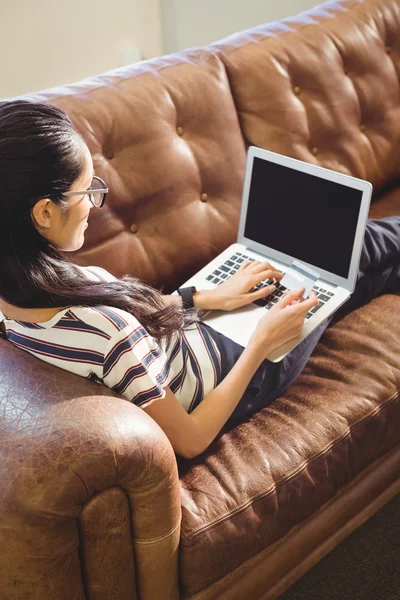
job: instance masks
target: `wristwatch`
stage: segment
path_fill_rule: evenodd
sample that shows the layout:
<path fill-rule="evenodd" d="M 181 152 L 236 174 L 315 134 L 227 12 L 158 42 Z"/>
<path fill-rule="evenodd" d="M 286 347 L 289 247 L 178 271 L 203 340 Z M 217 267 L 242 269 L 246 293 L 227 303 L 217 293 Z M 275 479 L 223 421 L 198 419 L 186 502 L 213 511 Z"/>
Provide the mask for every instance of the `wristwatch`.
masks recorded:
<path fill-rule="evenodd" d="M 194 308 L 193 294 L 197 291 L 195 286 L 190 286 L 192 287 L 184 287 L 178 288 L 177 292 L 182 298 L 182 300 L 184 308 Z"/>

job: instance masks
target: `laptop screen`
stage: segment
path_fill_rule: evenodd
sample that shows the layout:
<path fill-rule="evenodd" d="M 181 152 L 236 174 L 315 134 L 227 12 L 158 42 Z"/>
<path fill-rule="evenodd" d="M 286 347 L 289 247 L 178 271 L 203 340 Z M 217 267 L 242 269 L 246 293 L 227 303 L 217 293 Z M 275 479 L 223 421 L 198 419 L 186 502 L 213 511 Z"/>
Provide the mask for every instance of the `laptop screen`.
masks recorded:
<path fill-rule="evenodd" d="M 348 277 L 362 197 L 362 191 L 259 158 L 254 157 L 252 174 L 244 232 L 244 236 L 259 243 L 342 277 Z"/>

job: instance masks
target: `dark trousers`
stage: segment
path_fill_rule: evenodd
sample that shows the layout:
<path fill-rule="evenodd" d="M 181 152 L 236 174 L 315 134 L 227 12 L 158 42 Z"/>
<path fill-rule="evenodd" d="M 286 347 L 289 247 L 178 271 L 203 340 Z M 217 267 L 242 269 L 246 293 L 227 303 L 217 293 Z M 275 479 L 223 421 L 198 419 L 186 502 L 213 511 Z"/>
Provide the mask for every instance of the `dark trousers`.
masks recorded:
<path fill-rule="evenodd" d="M 333 319 L 367 303 L 374 298 L 385 293 L 392 293 L 400 290 L 400 216 L 393 216 L 382 219 L 368 220 L 367 222 L 356 287 L 351 297 L 341 308 L 324 321 L 305 339 L 279 362 L 274 363 L 266 359 L 257 370 L 244 394 L 229 419 L 228 424 L 242 420 L 266 406 L 283 394 L 302 372 L 310 356 L 325 330 Z M 219 347 L 222 358 L 222 380 L 234 365 L 243 351 L 243 347 L 207 325 L 203 323 Z"/>

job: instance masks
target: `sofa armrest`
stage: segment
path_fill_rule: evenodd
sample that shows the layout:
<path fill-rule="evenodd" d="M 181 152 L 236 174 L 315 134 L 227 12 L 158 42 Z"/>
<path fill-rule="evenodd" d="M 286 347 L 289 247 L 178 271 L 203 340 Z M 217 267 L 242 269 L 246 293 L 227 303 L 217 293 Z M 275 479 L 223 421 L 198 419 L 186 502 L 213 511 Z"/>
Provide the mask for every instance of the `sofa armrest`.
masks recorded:
<path fill-rule="evenodd" d="M 178 598 L 178 552 L 181 512 L 176 457 L 162 429 L 143 411 L 105 387 L 48 364 L 0 339 L 0 400 L 1 410 L 0 433 L 1 469 L 0 510 L 0 595 L 5 600 L 10 598 L 73 599 Z"/>

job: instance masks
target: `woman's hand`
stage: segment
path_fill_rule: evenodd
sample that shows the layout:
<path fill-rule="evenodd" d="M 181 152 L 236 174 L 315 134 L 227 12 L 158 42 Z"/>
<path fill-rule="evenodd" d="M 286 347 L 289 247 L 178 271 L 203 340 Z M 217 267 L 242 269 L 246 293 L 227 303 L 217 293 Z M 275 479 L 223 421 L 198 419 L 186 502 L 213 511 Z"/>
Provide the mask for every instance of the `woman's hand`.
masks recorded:
<path fill-rule="evenodd" d="M 271 309 L 260 319 L 255 330 L 250 338 L 248 346 L 252 346 L 262 353 L 263 358 L 267 358 L 270 351 L 291 340 L 297 338 L 301 335 L 306 315 L 314 307 L 318 305 L 318 298 L 313 290 L 308 297 L 305 301 L 301 296 L 306 288 L 302 287 L 296 290 L 287 291 Z"/>
<path fill-rule="evenodd" d="M 279 282 L 283 277 L 283 273 L 279 271 L 267 262 L 253 261 L 244 261 L 235 274 L 212 290 L 208 290 L 208 302 L 210 309 L 229 311 L 236 309 L 251 303 L 258 299 L 267 297 L 277 288 L 273 285 L 250 292 L 251 289 L 261 282 L 268 279 L 274 279 Z"/>

